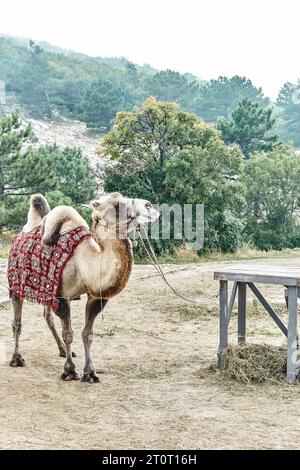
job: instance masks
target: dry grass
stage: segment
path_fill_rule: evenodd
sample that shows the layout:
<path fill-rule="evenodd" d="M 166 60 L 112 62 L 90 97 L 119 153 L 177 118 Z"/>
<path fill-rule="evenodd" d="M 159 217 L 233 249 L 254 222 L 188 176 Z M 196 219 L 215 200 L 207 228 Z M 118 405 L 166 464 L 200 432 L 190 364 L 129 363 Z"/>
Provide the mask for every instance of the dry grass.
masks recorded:
<path fill-rule="evenodd" d="M 262 316 L 268 318 L 268 315 L 266 311 L 259 301 L 255 298 L 253 299 L 247 303 L 247 316 L 250 317 L 257 317 Z M 285 316 L 287 313 L 287 309 L 285 303 L 275 303 L 275 302 L 271 304 L 273 308 L 279 316 Z M 237 313 L 237 309 L 236 308 L 235 313 Z"/>
<path fill-rule="evenodd" d="M 226 380 L 230 379 L 242 384 L 260 384 L 284 382 L 286 373 L 286 357 L 287 353 L 286 348 L 255 344 L 247 344 L 234 347 L 232 345 L 225 350 L 226 363 L 226 369 L 219 372 L 221 377 Z"/>
<path fill-rule="evenodd" d="M 246 260 L 282 258 L 291 258 L 300 257 L 300 248 L 277 250 L 261 251 L 249 245 L 244 245 L 234 253 L 224 253 L 220 250 L 216 250 L 209 253 L 204 253 L 199 256 L 195 252 L 188 250 L 183 247 L 176 249 L 174 254 L 165 255 L 159 256 L 159 262 L 169 264 L 176 263 L 180 264 L 189 263 L 194 263 L 214 261 L 223 261 Z M 143 259 L 138 262 L 143 262 Z"/>
<path fill-rule="evenodd" d="M 274 326 L 273 325 L 271 329 L 269 325 L 268 326 L 264 325 L 258 325 L 254 327 L 249 329 L 247 333 L 249 337 L 250 336 L 256 336 L 275 337 L 281 337 L 281 333 L 279 329 Z"/>
<path fill-rule="evenodd" d="M 184 248 L 180 247 L 175 250 L 175 256 L 178 260 L 178 262 L 188 263 L 191 262 L 199 262 L 200 258 L 201 259 L 197 254 L 197 253 L 191 250 L 188 250 Z"/>
<path fill-rule="evenodd" d="M 262 251 L 255 248 L 250 245 L 243 245 L 234 253 L 223 253 L 220 251 L 215 251 L 209 254 L 204 256 L 206 260 L 211 261 L 220 261 L 243 260 L 265 259 L 269 259 L 276 258 L 281 259 L 300 257 L 300 248 L 277 250 Z"/>
<path fill-rule="evenodd" d="M 218 310 L 215 306 L 203 304 L 203 305 L 190 304 L 186 303 L 179 303 L 177 304 L 166 304 L 160 309 L 164 313 L 169 314 L 169 320 L 173 318 L 174 321 L 187 321 L 185 322 L 194 321 L 199 321 L 204 320 L 213 316 L 218 316 Z"/>

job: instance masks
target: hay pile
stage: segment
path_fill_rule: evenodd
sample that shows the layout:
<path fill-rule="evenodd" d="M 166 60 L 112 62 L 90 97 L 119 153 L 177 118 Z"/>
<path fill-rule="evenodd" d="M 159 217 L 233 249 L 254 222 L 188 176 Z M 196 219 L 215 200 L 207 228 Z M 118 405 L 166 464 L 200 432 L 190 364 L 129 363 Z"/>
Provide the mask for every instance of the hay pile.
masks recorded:
<path fill-rule="evenodd" d="M 253 384 L 274 383 L 286 380 L 285 379 L 287 364 L 286 356 L 288 351 L 283 347 L 276 347 L 267 345 L 249 344 L 228 347 L 225 352 L 227 368 L 221 371 L 221 375 L 227 379 L 232 379 L 243 384 Z"/>

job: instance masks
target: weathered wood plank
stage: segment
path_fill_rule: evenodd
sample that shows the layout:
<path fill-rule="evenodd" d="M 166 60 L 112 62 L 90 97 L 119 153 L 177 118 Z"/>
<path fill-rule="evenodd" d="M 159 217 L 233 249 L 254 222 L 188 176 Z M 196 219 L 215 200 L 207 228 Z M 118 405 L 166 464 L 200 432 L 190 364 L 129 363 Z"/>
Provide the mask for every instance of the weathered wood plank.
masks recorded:
<path fill-rule="evenodd" d="M 234 282 L 232 289 L 232 290 L 229 303 L 228 312 L 228 323 L 230 320 L 232 311 L 236 296 L 238 283 L 236 282 Z"/>
<path fill-rule="evenodd" d="M 214 272 L 214 279 L 219 280 L 225 280 L 237 282 L 255 283 L 276 284 L 288 286 L 300 286 L 300 268 L 287 268 L 259 265 L 232 265 Z"/>
<path fill-rule="evenodd" d="M 246 339 L 246 318 L 247 304 L 246 300 L 247 284 L 245 283 L 238 283 L 238 344 L 242 344 L 245 343 Z"/>
<path fill-rule="evenodd" d="M 297 364 L 297 298 L 298 290 L 294 287 L 288 287 L 288 310 L 289 314 L 288 323 L 288 343 L 287 366 L 287 381 L 292 384 L 295 383 L 298 371 Z"/>
<path fill-rule="evenodd" d="M 218 354 L 218 367 L 222 369 L 225 368 L 226 364 L 224 353 L 225 348 L 228 346 L 228 281 L 220 281 L 220 324 L 219 333 L 220 331 Z"/>
<path fill-rule="evenodd" d="M 300 266 L 291 266 L 291 267 L 271 265 L 267 264 L 252 264 L 244 263 L 242 264 L 232 264 L 222 265 L 224 266 L 218 270 L 221 271 L 242 271 L 246 270 L 247 271 L 264 272 L 269 271 L 273 272 L 275 268 L 276 270 L 277 271 L 285 272 L 289 273 L 292 272 L 296 272 L 300 273 Z"/>

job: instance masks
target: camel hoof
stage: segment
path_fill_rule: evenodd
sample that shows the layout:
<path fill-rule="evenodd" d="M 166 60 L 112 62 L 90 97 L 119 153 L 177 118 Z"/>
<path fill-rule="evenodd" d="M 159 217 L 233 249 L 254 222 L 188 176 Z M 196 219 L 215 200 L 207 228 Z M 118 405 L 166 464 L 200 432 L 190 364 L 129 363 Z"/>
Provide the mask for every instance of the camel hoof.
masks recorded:
<path fill-rule="evenodd" d="M 25 365 L 25 361 L 22 357 L 20 353 L 14 353 L 10 362 L 9 363 L 10 366 L 13 367 L 24 367 Z"/>
<path fill-rule="evenodd" d="M 100 380 L 98 376 L 95 372 L 91 371 L 91 372 L 84 373 L 81 378 L 81 382 L 95 383 L 99 383 L 100 381 Z"/>
<path fill-rule="evenodd" d="M 66 352 L 64 351 L 60 351 L 59 356 L 65 358 L 66 358 Z M 76 353 L 74 352 L 72 352 L 72 357 L 77 357 Z"/>
<path fill-rule="evenodd" d="M 65 381 L 78 380 L 80 379 L 79 374 L 74 370 L 67 370 L 69 371 L 64 371 L 61 375 L 61 379 Z"/>

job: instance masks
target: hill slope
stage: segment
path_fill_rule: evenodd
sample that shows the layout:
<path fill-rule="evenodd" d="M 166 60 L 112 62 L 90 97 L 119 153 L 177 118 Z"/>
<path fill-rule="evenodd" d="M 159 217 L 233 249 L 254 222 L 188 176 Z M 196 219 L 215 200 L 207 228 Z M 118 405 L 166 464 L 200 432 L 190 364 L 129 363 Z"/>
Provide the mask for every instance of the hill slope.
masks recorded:
<path fill-rule="evenodd" d="M 159 72 L 148 65 L 140 66 L 133 63 L 124 58 L 113 57 L 109 58 L 93 57 L 62 49 L 43 42 L 36 43 L 22 38 L 0 36 L 0 78 L 6 85 L 6 92 L 28 117 L 39 119 L 54 119 L 61 116 L 84 121 L 90 127 L 108 129 L 117 111 L 131 110 L 134 105 L 141 104 L 149 95 L 154 95 L 161 99 L 177 101 L 187 109 L 192 110 L 193 104 L 199 93 L 199 83 L 196 77 L 190 74 L 181 74 L 171 71 Z"/>
<path fill-rule="evenodd" d="M 92 57 L 82 53 L 67 49 L 56 46 L 45 41 L 40 41 L 36 40 L 35 43 L 47 52 L 54 54 L 61 54 L 72 59 L 91 62 L 103 64 L 106 64 L 111 67 L 122 70 L 126 70 L 128 63 L 132 63 L 124 57 Z M 8 35 L 7 34 L 3 35 L 0 34 L 0 38 L 7 39 L 10 44 L 15 46 L 19 46 L 24 48 L 28 48 L 30 42 L 30 38 L 26 38 Z M 145 64 L 141 66 L 137 64 L 134 64 L 137 70 L 138 70 L 146 75 L 152 75 L 158 71 L 154 68 L 149 64 Z M 195 79 L 198 77 L 194 77 Z"/>
<path fill-rule="evenodd" d="M 122 57 L 103 58 L 89 56 L 60 48 L 44 42 L 38 43 L 22 38 L 0 36 L 0 81 L 5 82 L 9 103 L 8 108 L 2 108 L 0 95 L 0 111 L 8 112 L 17 105 L 28 118 L 54 121 L 58 118 L 66 118 L 84 122 L 91 128 L 106 131 L 110 128 L 117 112 L 130 110 L 136 105 L 140 105 L 149 96 L 154 96 L 160 100 L 178 102 L 184 109 L 197 115 L 208 122 L 215 122 L 223 118 L 227 119 L 243 98 L 248 98 L 263 108 L 271 104 L 269 99 L 265 97 L 261 88 L 255 87 L 247 77 L 234 76 L 230 78 L 222 77 L 204 82 L 190 74 L 182 74 L 170 70 L 158 71 L 147 65 L 139 66 Z M 292 140 L 296 146 L 300 145 L 299 131 L 300 119 L 300 104 L 292 100 L 300 86 L 300 82 L 295 84 L 286 83 L 281 90 L 276 109 L 277 119 L 277 132 L 284 141 Z"/>
<path fill-rule="evenodd" d="M 44 145 L 56 145 L 61 148 L 70 147 L 76 147 L 81 149 L 84 155 L 88 157 L 94 167 L 98 165 L 102 166 L 102 161 L 96 153 L 96 148 L 101 144 L 101 139 L 99 136 L 87 129 L 86 125 L 79 121 L 65 119 L 65 120 L 57 122 L 53 121 L 52 122 L 32 119 L 30 120 L 34 133 L 38 140 L 36 144 L 37 146 Z"/>

